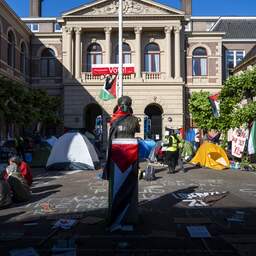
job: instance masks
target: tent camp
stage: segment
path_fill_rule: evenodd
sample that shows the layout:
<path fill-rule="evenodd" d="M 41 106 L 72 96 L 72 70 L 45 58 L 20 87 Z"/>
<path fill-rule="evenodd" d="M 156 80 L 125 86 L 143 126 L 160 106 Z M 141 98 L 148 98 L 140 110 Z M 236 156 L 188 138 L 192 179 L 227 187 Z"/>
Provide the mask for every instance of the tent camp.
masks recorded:
<path fill-rule="evenodd" d="M 45 141 L 48 143 L 52 148 L 53 146 L 56 142 L 58 139 L 54 136 L 52 136 Z"/>
<path fill-rule="evenodd" d="M 148 158 L 151 151 L 154 147 L 156 143 L 154 140 L 147 139 L 143 140 L 144 139 L 138 139 L 139 147 L 139 159 L 142 160 L 146 159 Z"/>
<path fill-rule="evenodd" d="M 229 160 L 224 150 L 219 146 L 215 144 L 207 142 L 204 142 L 199 148 L 195 156 L 191 161 L 192 164 L 199 164 L 202 166 L 218 170 L 222 170 L 229 167 Z"/>
<path fill-rule="evenodd" d="M 85 136 L 79 133 L 76 132 L 72 133 L 67 133 L 60 137 L 55 143 L 52 149 L 46 165 L 46 170 L 94 170 L 99 167 L 99 160 L 96 152 L 93 146 Z"/>

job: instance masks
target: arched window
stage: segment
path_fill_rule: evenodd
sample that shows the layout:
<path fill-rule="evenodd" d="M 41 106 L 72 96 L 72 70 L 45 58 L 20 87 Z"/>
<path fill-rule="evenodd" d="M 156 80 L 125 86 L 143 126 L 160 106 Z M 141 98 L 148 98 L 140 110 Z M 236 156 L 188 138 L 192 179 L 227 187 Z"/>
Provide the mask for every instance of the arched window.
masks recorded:
<path fill-rule="evenodd" d="M 15 67 L 15 39 L 14 35 L 12 31 L 9 31 L 8 34 L 8 54 L 7 52 L 8 56 L 8 65 L 12 67 Z"/>
<path fill-rule="evenodd" d="M 53 50 L 49 48 L 45 48 L 47 49 L 44 49 L 41 55 L 41 76 L 44 77 L 54 77 L 56 74 L 56 58 L 55 54 Z"/>
<path fill-rule="evenodd" d="M 206 49 L 202 47 L 199 47 L 195 49 L 194 48 L 192 61 L 193 69 L 193 76 L 207 76 L 207 53 Z"/>
<path fill-rule="evenodd" d="M 87 72 L 91 72 L 91 68 L 92 64 L 101 64 L 102 62 L 102 49 L 100 45 L 96 43 L 94 43 L 90 45 L 89 46 L 87 49 L 87 57 L 86 70 Z"/>
<path fill-rule="evenodd" d="M 150 43 L 146 45 L 144 51 L 144 71 L 147 72 L 160 72 L 160 51 L 159 46 L 155 43 Z"/>
<path fill-rule="evenodd" d="M 23 42 L 21 45 L 20 60 L 20 70 L 23 75 L 27 74 L 26 73 L 26 55 L 27 55 L 25 43 Z"/>
<path fill-rule="evenodd" d="M 123 63 L 126 64 L 130 64 L 131 62 L 131 49 L 129 45 L 130 44 L 124 43 L 123 44 L 122 48 L 123 52 Z M 119 63 L 119 46 L 118 44 L 115 50 L 115 62 L 118 63 Z"/>

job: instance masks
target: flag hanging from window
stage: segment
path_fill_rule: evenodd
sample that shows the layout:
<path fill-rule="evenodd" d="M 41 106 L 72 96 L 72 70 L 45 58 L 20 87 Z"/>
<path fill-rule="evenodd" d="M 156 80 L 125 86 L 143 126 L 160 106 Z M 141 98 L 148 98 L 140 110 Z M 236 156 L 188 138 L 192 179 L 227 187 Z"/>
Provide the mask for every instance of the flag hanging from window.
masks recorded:
<path fill-rule="evenodd" d="M 101 99 L 105 101 L 110 100 L 116 98 L 116 89 L 117 75 L 107 75 L 102 89 L 101 88 L 100 97 L 99 95 L 100 99 Z"/>
<path fill-rule="evenodd" d="M 212 108 L 213 115 L 216 117 L 219 117 L 220 115 L 220 104 L 218 98 L 219 98 L 219 94 L 216 94 L 209 96 L 209 98 Z"/>

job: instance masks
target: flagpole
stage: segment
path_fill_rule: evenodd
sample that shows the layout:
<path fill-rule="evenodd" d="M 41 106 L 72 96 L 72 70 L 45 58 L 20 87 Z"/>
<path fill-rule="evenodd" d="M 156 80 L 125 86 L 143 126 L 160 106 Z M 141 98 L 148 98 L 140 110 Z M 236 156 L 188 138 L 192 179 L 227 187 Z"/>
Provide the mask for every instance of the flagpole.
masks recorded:
<path fill-rule="evenodd" d="M 122 29 L 123 23 L 123 16 L 122 18 L 123 12 L 123 0 L 119 0 L 119 45 L 119 60 L 118 77 L 118 97 L 121 97 L 123 94 L 123 47 L 122 49 L 123 41 L 122 43 L 123 33 Z"/>

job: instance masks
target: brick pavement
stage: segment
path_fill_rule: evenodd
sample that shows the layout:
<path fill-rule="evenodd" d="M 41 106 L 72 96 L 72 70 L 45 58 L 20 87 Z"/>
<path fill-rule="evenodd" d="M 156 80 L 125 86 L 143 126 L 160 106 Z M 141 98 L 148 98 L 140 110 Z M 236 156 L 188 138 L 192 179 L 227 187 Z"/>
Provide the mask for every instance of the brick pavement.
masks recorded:
<path fill-rule="evenodd" d="M 256 173 L 229 170 L 217 171 L 206 169 L 198 169 L 187 166 L 188 172 L 184 173 L 167 174 L 165 167 L 157 166 L 156 181 L 148 182 L 143 180 L 139 180 L 139 203 L 140 221 L 133 232 L 119 232 L 109 233 L 106 229 L 106 225 L 104 219 L 106 215 L 108 183 L 97 178 L 98 172 L 82 172 L 68 173 L 46 172 L 42 170 L 34 170 L 35 182 L 33 188 L 33 200 L 28 204 L 14 205 L 9 209 L 0 210 L 1 227 L 0 232 L 0 247 L 1 255 L 8 255 L 9 248 L 18 248 L 32 246 L 42 255 L 51 255 L 51 248 L 57 239 L 75 239 L 77 247 L 77 255 L 129 255 L 254 255 L 254 248 L 256 248 L 256 224 L 255 220 L 256 206 Z M 42 244 L 45 239 L 52 231 L 52 226 L 60 217 L 69 218 L 76 218 L 78 222 L 71 230 L 58 232 Z M 189 225 L 205 225 L 211 235 L 211 238 L 200 239 L 190 237 L 186 228 Z M 228 195 L 211 205 L 205 205 L 201 199 L 206 193 L 229 191 Z M 86 220 L 87 216 L 99 218 L 97 223 L 89 224 Z M 238 211 L 242 217 L 242 221 L 227 221 L 235 217 Z M 197 198 L 198 194 L 201 198 Z"/>

